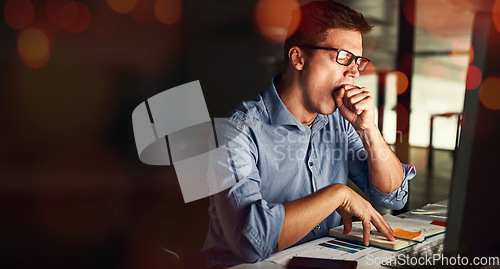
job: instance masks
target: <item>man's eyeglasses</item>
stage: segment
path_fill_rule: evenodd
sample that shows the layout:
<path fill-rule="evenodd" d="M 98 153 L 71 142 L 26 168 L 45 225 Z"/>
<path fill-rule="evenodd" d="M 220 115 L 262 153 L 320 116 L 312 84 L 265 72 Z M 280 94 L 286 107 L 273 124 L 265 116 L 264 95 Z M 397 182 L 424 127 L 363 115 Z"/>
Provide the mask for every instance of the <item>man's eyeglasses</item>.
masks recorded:
<path fill-rule="evenodd" d="M 358 70 L 360 71 L 364 71 L 370 62 L 368 58 L 357 56 L 350 52 L 345 50 L 334 48 L 330 48 L 312 45 L 301 45 L 297 47 L 312 49 L 320 50 L 337 51 L 336 60 L 337 63 L 345 66 L 349 66 L 352 62 L 354 60 L 357 65 Z"/>

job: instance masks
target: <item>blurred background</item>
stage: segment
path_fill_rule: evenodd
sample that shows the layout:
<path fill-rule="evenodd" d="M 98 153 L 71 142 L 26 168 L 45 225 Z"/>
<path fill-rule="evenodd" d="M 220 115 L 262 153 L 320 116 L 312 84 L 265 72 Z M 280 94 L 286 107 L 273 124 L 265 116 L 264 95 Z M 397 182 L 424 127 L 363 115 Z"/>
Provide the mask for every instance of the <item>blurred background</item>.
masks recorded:
<path fill-rule="evenodd" d="M 11 268 L 168 268 L 177 266 L 173 252 L 180 256 L 186 268 L 200 268 L 199 254 L 208 226 L 208 198 L 184 204 L 173 166 L 148 166 L 139 161 L 133 135 L 131 116 L 134 108 L 148 98 L 167 89 L 195 80 L 200 81 L 211 117 L 222 117 L 240 103 L 265 90 L 283 62 L 283 44 L 291 10 L 309 1 L 283 0 L 205 0 L 110 0 L 102 1 L 46 0 L 1 0 L 0 29 L 0 139 L 0 262 Z M 457 134 L 466 91 L 478 91 L 488 81 L 489 88 L 499 89 L 500 77 L 485 77 L 474 63 L 474 49 L 471 43 L 475 16 L 483 13 L 492 14 L 496 29 L 500 32 L 500 0 L 361 0 L 357 1 L 340 1 L 363 13 L 376 28 L 364 37 L 364 55 L 374 63 L 355 82 L 372 90 L 377 106 L 377 123 L 388 143 L 395 149 L 402 160 L 416 166 L 418 174 L 410 183 L 410 196 L 406 211 L 448 198 Z M 500 110 L 499 91 L 490 91 L 480 99 L 488 109 Z"/>

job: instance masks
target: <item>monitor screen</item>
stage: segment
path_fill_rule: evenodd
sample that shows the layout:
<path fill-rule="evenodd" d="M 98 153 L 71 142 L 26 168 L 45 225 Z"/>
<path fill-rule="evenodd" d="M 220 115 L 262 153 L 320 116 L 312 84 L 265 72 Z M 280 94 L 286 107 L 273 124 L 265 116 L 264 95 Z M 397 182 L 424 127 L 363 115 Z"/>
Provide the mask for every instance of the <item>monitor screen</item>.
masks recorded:
<path fill-rule="evenodd" d="M 474 24 L 472 42 L 474 53 L 474 59 L 472 63 L 482 71 L 482 83 L 478 88 L 471 90 L 466 90 L 463 121 L 459 146 L 455 156 L 451 187 L 447 229 L 444 250 L 447 255 L 451 256 L 488 257 L 500 255 L 500 113 L 500 49 L 500 30 L 495 27 L 490 13 L 477 13 Z"/>

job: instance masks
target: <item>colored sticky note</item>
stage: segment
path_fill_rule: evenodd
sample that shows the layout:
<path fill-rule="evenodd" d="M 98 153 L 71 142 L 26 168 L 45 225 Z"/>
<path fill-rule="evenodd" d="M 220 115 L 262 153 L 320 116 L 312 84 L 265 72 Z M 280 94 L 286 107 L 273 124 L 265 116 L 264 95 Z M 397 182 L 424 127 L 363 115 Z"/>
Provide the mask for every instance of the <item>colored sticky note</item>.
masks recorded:
<path fill-rule="evenodd" d="M 397 228 L 396 228 L 393 230 L 397 237 L 399 237 L 409 239 L 413 239 L 421 235 L 421 231 L 416 232 L 412 232 L 404 230 Z"/>

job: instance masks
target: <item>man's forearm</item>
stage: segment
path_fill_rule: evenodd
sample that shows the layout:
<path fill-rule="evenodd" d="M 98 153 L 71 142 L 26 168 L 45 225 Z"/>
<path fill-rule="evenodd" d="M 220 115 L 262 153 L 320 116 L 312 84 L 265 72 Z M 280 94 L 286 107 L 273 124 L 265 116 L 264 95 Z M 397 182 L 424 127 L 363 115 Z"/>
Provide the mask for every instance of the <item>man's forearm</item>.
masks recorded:
<path fill-rule="evenodd" d="M 374 124 L 373 127 L 358 132 L 363 143 L 367 156 L 369 175 L 372 185 L 382 192 L 385 193 L 389 193 L 395 190 L 401 186 L 403 177 L 403 169 L 400 161 L 385 141 L 377 127 Z"/>
<path fill-rule="evenodd" d="M 352 225 L 352 217 L 356 216 L 363 222 L 363 241 L 366 246 L 369 242 L 369 236 L 371 228 L 370 222 L 392 242 L 394 234 L 389 225 L 377 211 L 368 202 L 347 186 L 340 184 L 333 184 L 307 196 L 297 200 L 285 203 L 285 218 L 281 233 L 278 239 L 278 250 L 282 250 L 294 244 L 308 234 L 317 225 L 335 210 L 341 215 L 344 226 L 344 233 L 350 232 Z"/>
<path fill-rule="evenodd" d="M 285 211 L 285 218 L 281 233 L 278 242 L 278 250 L 282 250 L 294 244 L 304 237 L 322 221 L 340 206 L 345 196 L 344 185 L 339 184 L 335 184 L 326 187 L 305 197 L 292 201 L 284 203 Z"/>

